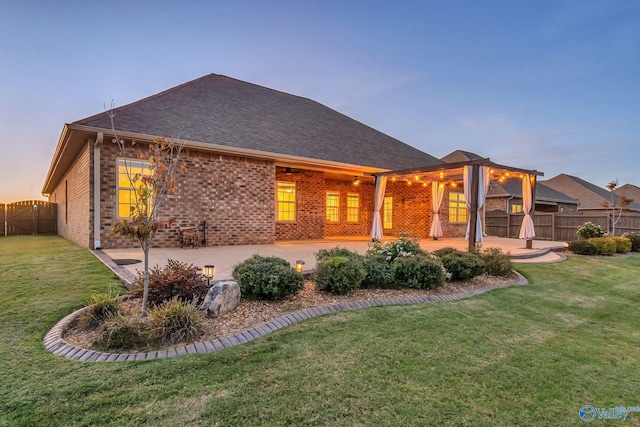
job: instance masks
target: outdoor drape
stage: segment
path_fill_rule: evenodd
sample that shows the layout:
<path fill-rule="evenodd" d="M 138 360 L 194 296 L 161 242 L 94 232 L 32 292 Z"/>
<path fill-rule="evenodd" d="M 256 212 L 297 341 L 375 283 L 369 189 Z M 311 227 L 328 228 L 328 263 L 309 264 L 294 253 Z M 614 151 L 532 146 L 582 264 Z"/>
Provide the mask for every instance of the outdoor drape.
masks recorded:
<path fill-rule="evenodd" d="M 432 182 L 432 210 L 433 216 L 431 228 L 429 236 L 436 238 L 442 237 L 443 235 L 440 218 L 439 217 L 439 211 L 443 198 L 445 185 L 441 183 L 436 182 Z"/>
<path fill-rule="evenodd" d="M 383 236 L 383 230 L 381 218 L 380 211 L 383 205 L 385 191 L 386 187 L 387 177 L 385 176 L 376 176 L 376 185 L 372 227 L 370 235 L 373 240 L 380 240 Z"/>
<path fill-rule="evenodd" d="M 484 166 L 479 168 L 478 199 L 478 210 L 480 210 L 484 205 L 489 186 L 490 178 L 490 167 Z M 470 227 L 470 221 L 471 217 L 470 213 L 471 203 L 471 174 L 472 166 L 465 166 L 463 173 L 464 192 L 466 204 L 468 209 L 467 227 L 465 239 L 469 241 Z M 476 215 L 476 233 L 475 242 L 482 242 L 483 238 L 482 219 L 480 215 Z"/>
<path fill-rule="evenodd" d="M 522 188 L 523 208 L 524 216 L 519 235 L 519 239 L 532 240 L 535 236 L 535 229 L 533 220 L 530 214 L 533 206 L 533 186 L 535 182 L 535 177 L 528 174 L 522 178 Z"/>

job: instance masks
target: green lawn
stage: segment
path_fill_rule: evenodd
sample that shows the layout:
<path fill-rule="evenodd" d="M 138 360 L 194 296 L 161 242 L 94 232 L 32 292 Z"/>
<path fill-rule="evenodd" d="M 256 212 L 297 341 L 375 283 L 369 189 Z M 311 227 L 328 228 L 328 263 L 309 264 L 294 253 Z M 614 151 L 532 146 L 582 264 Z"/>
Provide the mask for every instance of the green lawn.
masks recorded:
<path fill-rule="evenodd" d="M 95 425 L 205 425 L 236 426 L 263 425 L 381 426 L 474 425 L 583 425 L 577 412 L 584 403 L 599 407 L 640 405 L 640 258 L 577 258 L 551 265 L 518 265 L 518 269 L 530 280 L 529 286 L 501 289 L 463 301 L 421 305 L 381 307 L 329 315 L 297 324 L 251 343 L 212 354 L 136 363 L 82 363 L 49 355 L 40 340 L 56 321 L 85 303 L 93 290 L 104 290 L 117 281 L 91 254 L 58 237 L 1 237 L 0 248 L 0 426 Z M 630 413 L 624 425 L 640 425 L 640 413 Z M 620 423 L 595 419 L 593 425 Z"/>

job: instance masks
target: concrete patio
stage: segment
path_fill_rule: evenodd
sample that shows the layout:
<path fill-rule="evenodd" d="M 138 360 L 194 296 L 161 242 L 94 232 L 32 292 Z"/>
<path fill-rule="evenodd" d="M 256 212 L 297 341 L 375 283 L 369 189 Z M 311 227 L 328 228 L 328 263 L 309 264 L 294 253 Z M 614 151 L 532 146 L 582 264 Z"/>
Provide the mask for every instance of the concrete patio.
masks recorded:
<path fill-rule="evenodd" d="M 363 254 L 372 244 L 368 236 L 342 236 L 320 240 L 290 241 L 281 241 L 268 245 L 222 246 L 191 248 L 153 248 L 149 255 L 150 266 L 164 266 L 169 258 L 200 267 L 212 263 L 216 268 L 215 280 L 230 279 L 234 266 L 255 254 L 280 257 L 295 265 L 297 260 L 305 261 L 304 270 L 312 270 L 315 266 L 315 252 L 321 249 L 328 249 L 338 246 Z M 563 257 L 551 251 L 564 248 L 564 242 L 542 241 L 533 240 L 533 249 L 526 249 L 524 240 L 502 238 L 487 236 L 482 243 L 482 248 L 491 248 L 498 247 L 510 253 L 514 262 L 555 262 L 563 259 Z M 93 251 L 96 255 L 126 281 L 130 282 L 135 277 L 136 271 L 143 269 L 143 262 L 121 266 L 114 266 L 113 260 L 143 260 L 143 253 L 140 248 L 133 249 L 107 249 L 100 251 Z M 469 242 L 462 238 L 442 238 L 436 241 L 429 239 L 420 239 L 420 246 L 428 252 L 445 247 L 452 247 L 465 251 Z"/>

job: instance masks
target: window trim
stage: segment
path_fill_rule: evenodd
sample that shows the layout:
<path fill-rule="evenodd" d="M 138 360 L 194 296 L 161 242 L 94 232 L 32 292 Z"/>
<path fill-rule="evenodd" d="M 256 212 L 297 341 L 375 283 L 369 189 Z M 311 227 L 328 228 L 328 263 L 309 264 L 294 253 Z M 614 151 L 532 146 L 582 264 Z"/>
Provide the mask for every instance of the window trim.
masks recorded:
<path fill-rule="evenodd" d="M 355 224 L 360 223 L 361 215 L 361 201 L 360 203 L 361 198 L 359 193 L 347 193 L 347 201 L 346 205 L 347 213 L 347 222 L 351 224 Z M 355 208 L 349 206 L 349 202 L 350 198 L 355 198 L 357 201 L 357 205 Z M 357 220 L 351 220 L 350 217 L 351 217 L 350 212 L 352 209 L 356 209 Z"/>
<path fill-rule="evenodd" d="M 135 187 L 120 187 L 120 161 L 124 162 L 124 166 L 127 167 L 126 163 L 134 163 L 132 162 L 140 163 L 143 165 L 147 165 L 143 169 L 143 173 L 151 164 L 148 160 L 135 158 L 125 157 L 117 157 L 116 160 L 116 212 L 116 218 L 121 219 L 131 219 L 131 216 L 124 216 L 120 215 L 120 208 L 122 203 L 120 201 L 120 191 L 123 190 L 136 190 Z M 129 207 L 131 204 L 129 201 Z"/>
<path fill-rule="evenodd" d="M 292 224 L 297 222 L 297 215 L 298 211 L 297 206 L 298 202 L 297 198 L 298 196 L 297 187 L 297 183 L 294 181 L 276 181 L 275 192 L 274 196 L 275 200 L 275 217 L 276 223 L 288 224 Z M 280 212 L 279 207 L 280 201 L 278 196 L 279 194 L 279 185 L 281 184 L 292 185 L 294 193 L 294 201 L 283 201 L 283 203 L 289 203 L 293 205 L 293 219 L 289 220 L 283 219 L 284 220 L 279 219 L 279 214 Z"/>
<path fill-rule="evenodd" d="M 389 230 L 393 229 L 393 195 L 383 196 L 382 215 L 382 224 L 383 230 Z M 388 212 L 389 214 L 389 218 L 387 218 L 387 210 L 385 206 L 389 206 Z M 387 205 L 384 201 L 389 200 L 389 204 Z M 391 226 L 386 227 L 387 223 Z"/>
<path fill-rule="evenodd" d="M 328 223 L 335 224 L 340 222 L 340 199 L 341 195 L 339 191 L 325 191 L 325 221 Z M 336 197 L 336 206 L 328 206 L 329 199 L 328 198 L 330 194 Z M 336 219 L 334 220 L 328 217 L 329 212 L 329 208 L 335 209 L 335 215 Z"/>
<path fill-rule="evenodd" d="M 450 192 L 449 194 L 448 207 L 449 211 L 448 216 L 449 223 L 454 224 L 463 224 L 467 223 L 469 214 L 467 205 L 466 204 L 466 200 L 463 192 Z M 454 222 L 452 219 L 452 202 L 454 202 L 457 204 L 453 208 L 455 215 L 456 220 Z M 460 214 L 461 211 L 464 211 L 465 220 L 459 221 L 461 215 Z M 456 200 L 452 200 L 452 195 L 457 195 Z"/>

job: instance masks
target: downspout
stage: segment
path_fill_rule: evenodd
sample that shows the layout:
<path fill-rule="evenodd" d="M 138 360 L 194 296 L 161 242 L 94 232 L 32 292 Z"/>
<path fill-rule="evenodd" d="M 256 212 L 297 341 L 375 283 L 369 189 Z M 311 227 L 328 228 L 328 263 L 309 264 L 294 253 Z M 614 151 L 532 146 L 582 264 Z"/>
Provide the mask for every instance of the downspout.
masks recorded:
<path fill-rule="evenodd" d="M 100 220 L 100 178 L 101 174 L 100 165 L 100 151 L 103 141 L 104 134 L 98 131 L 94 147 L 94 162 L 93 166 L 94 178 L 94 189 L 93 193 L 94 211 L 93 225 L 94 249 L 101 249 L 100 234 L 101 223 Z"/>

